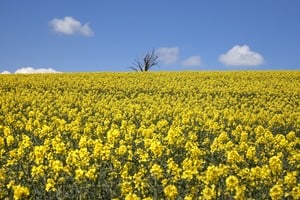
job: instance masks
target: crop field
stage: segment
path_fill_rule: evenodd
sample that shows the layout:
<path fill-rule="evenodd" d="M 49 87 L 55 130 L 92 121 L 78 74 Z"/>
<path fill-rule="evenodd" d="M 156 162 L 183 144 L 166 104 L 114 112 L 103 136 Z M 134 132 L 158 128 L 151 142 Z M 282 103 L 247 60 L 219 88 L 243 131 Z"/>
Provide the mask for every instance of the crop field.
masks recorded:
<path fill-rule="evenodd" d="M 114 73 L 74 73 L 15 75 L 0 75 L 0 199 L 124 199 L 128 200 L 143 199 L 182 199 L 186 200 L 203 199 L 300 199 L 300 71 L 255 71 L 247 72 L 237 71 L 235 72 L 158 72 L 136 73 L 132 72 Z"/>

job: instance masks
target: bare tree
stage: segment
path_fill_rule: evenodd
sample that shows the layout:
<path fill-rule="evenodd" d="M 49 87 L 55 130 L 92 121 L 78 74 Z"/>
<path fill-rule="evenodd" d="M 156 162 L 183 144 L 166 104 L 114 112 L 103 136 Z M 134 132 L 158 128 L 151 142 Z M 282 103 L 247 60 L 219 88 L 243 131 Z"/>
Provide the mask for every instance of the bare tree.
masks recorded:
<path fill-rule="evenodd" d="M 154 66 L 159 64 L 158 58 L 160 57 L 156 54 L 154 48 L 152 51 L 147 53 L 143 58 L 142 60 L 138 58 L 135 59 L 133 63 L 133 66 L 131 67 L 130 68 L 136 71 L 146 72 L 147 71 Z"/>

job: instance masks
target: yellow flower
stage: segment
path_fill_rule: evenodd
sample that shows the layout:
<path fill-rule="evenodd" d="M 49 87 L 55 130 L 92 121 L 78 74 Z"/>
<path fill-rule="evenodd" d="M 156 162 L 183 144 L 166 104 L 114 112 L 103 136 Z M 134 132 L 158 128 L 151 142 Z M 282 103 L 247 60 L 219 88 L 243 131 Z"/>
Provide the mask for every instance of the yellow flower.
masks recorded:
<path fill-rule="evenodd" d="M 24 134 L 22 136 L 22 140 L 20 144 L 19 143 L 20 147 L 25 148 L 29 148 L 32 144 L 30 137 Z"/>
<path fill-rule="evenodd" d="M 242 186 L 238 186 L 234 189 L 236 190 L 234 197 L 234 199 L 238 200 L 242 200 L 245 199 L 245 192 L 246 188 L 245 185 L 240 185 Z"/>
<path fill-rule="evenodd" d="M 78 149 L 68 152 L 68 155 L 66 161 L 68 165 L 73 166 L 80 167 L 84 168 L 89 166 L 90 159 L 91 159 L 89 151 L 88 152 L 87 148 L 80 148 L 78 151 Z M 102 151 L 101 153 L 103 153 Z"/>
<path fill-rule="evenodd" d="M 164 146 L 158 141 L 154 140 L 154 142 L 153 140 L 150 146 L 150 149 L 156 158 L 157 157 L 161 157 L 164 149 Z"/>
<path fill-rule="evenodd" d="M 157 124 L 157 128 L 160 130 L 161 130 L 168 126 L 168 121 L 164 119 L 160 120 Z"/>
<path fill-rule="evenodd" d="M 87 136 L 82 136 L 80 139 L 79 143 L 79 147 L 82 148 L 87 147 Z"/>
<path fill-rule="evenodd" d="M 289 132 L 286 136 L 286 138 L 289 140 L 287 141 L 293 142 L 295 140 L 296 136 L 295 132 L 293 131 Z"/>
<path fill-rule="evenodd" d="M 3 168 L 1 169 L 0 170 L 0 182 L 4 183 L 2 182 L 4 182 L 6 178 L 6 174 L 7 174 L 5 169 Z"/>
<path fill-rule="evenodd" d="M 294 187 L 291 192 L 291 197 L 292 195 L 293 199 L 300 199 L 300 187 L 298 183 L 298 186 Z"/>
<path fill-rule="evenodd" d="M 218 139 L 217 137 L 218 142 L 226 142 L 228 140 L 228 136 L 226 132 L 222 131 L 224 132 L 220 132 L 222 133 L 218 136 Z"/>
<path fill-rule="evenodd" d="M 9 127 L 5 126 L 4 129 L 4 134 L 6 137 L 10 135 L 11 135 L 11 129 Z"/>
<path fill-rule="evenodd" d="M 265 133 L 265 129 L 261 126 L 257 126 L 254 131 L 255 131 L 255 133 L 259 136 L 263 135 Z"/>
<path fill-rule="evenodd" d="M 56 191 L 55 185 L 56 185 L 55 181 L 51 178 L 48 178 L 47 181 L 45 190 L 48 192 L 49 191 Z"/>
<path fill-rule="evenodd" d="M 292 186 L 296 185 L 297 181 L 297 176 L 298 172 L 294 171 L 292 172 L 287 172 L 286 176 L 284 178 L 284 183 L 291 187 Z"/>
<path fill-rule="evenodd" d="M 233 151 L 229 151 L 227 154 L 227 159 L 228 163 L 237 163 L 243 160 L 239 154 L 236 150 L 231 150 Z"/>
<path fill-rule="evenodd" d="M 158 164 L 154 164 L 151 168 L 150 171 L 152 175 L 158 178 L 164 177 L 163 176 L 163 170 Z"/>
<path fill-rule="evenodd" d="M 80 169 L 76 169 L 75 172 L 75 180 L 78 181 L 79 181 L 84 177 L 85 171 L 79 168 Z"/>
<path fill-rule="evenodd" d="M 247 142 L 248 138 L 248 133 L 246 131 L 242 131 L 241 134 L 241 136 L 240 141 L 243 142 Z"/>
<path fill-rule="evenodd" d="M 133 178 L 134 186 L 135 189 L 142 191 L 148 186 L 148 184 L 144 179 L 145 174 L 146 176 L 146 170 L 142 168 L 141 168 L 139 172 L 133 175 L 135 176 L 131 177 Z"/>
<path fill-rule="evenodd" d="M 85 174 L 86 177 L 92 180 L 95 180 L 97 178 L 97 174 L 95 174 L 96 172 L 96 168 L 90 168 Z"/>
<path fill-rule="evenodd" d="M 28 116 L 30 117 L 34 117 L 35 114 L 34 111 L 29 111 Z"/>
<path fill-rule="evenodd" d="M 137 153 L 139 156 L 140 157 L 139 162 L 147 162 L 149 160 L 149 156 L 147 152 L 141 149 L 139 149 L 138 148 Z"/>
<path fill-rule="evenodd" d="M 26 124 L 25 129 L 27 131 L 31 132 L 33 130 L 33 126 L 32 126 L 31 122 L 30 122 Z"/>
<path fill-rule="evenodd" d="M 168 143 L 170 145 L 180 145 L 182 143 L 183 139 L 183 137 L 181 137 L 181 133 L 182 134 L 180 130 L 178 129 L 170 128 L 165 139 Z"/>
<path fill-rule="evenodd" d="M 4 149 L 5 145 L 4 137 L 3 139 L 1 136 L 0 141 L 0 149 Z"/>
<path fill-rule="evenodd" d="M 187 158 L 183 161 L 182 165 L 182 169 L 183 169 L 182 173 L 182 177 L 183 179 L 192 180 L 195 174 L 196 176 L 198 173 L 197 167 L 200 167 L 197 165 L 195 165 L 197 160 L 192 161 L 194 160 Z"/>
<path fill-rule="evenodd" d="M 179 179 L 181 171 L 181 169 L 178 165 L 178 164 L 174 162 L 173 158 L 169 158 L 171 159 L 168 159 L 167 163 L 168 169 L 168 173 L 169 173 L 174 176 L 175 181 Z"/>
<path fill-rule="evenodd" d="M 140 200 L 140 199 L 137 195 L 133 193 L 130 193 L 126 195 L 125 200 Z"/>
<path fill-rule="evenodd" d="M 206 185 L 201 194 L 202 194 L 203 199 L 207 200 L 211 200 L 216 199 L 216 193 L 215 186 L 216 185 L 212 184 L 211 187 L 210 187 Z"/>
<path fill-rule="evenodd" d="M 271 196 L 272 200 L 278 200 L 282 199 L 284 191 L 283 193 L 283 189 L 281 185 L 276 184 L 276 185 L 273 186 L 270 190 L 269 195 Z"/>
<path fill-rule="evenodd" d="M 115 129 L 112 129 L 108 131 L 107 134 L 107 141 L 110 143 L 115 143 L 120 136 L 120 134 L 119 130 Z"/>
<path fill-rule="evenodd" d="M 131 183 L 128 181 L 123 181 L 121 184 L 121 191 L 123 195 L 126 194 L 128 194 L 132 192 L 133 190 Z"/>
<path fill-rule="evenodd" d="M 260 178 L 263 179 L 267 180 L 271 178 L 271 171 L 269 167 L 269 166 L 266 165 L 260 168 Z"/>
<path fill-rule="evenodd" d="M 239 181 L 237 177 L 232 175 L 228 177 L 227 176 L 225 183 L 226 181 L 226 189 L 229 191 L 234 191 L 237 186 L 239 185 Z"/>
<path fill-rule="evenodd" d="M 175 199 L 177 197 L 178 193 L 177 189 L 175 185 L 167 185 L 164 189 L 164 193 L 167 198 L 170 199 Z"/>
<path fill-rule="evenodd" d="M 282 162 L 280 158 L 280 156 L 274 156 L 270 158 L 269 163 L 270 168 L 273 174 L 278 174 L 282 172 Z"/>
<path fill-rule="evenodd" d="M 55 173 L 58 173 L 63 170 L 63 163 L 62 162 L 58 160 L 55 160 L 51 162 L 51 166 L 52 168 Z"/>
<path fill-rule="evenodd" d="M 143 138 L 148 139 L 152 138 L 154 130 L 153 132 L 153 129 L 144 129 L 143 128 L 142 133 Z"/>
<path fill-rule="evenodd" d="M 184 199 L 185 200 L 193 200 L 193 196 L 189 194 L 185 196 Z"/>
<path fill-rule="evenodd" d="M 122 145 L 117 149 L 116 153 L 117 151 L 117 155 L 123 155 L 127 152 L 127 148 L 126 145 Z"/>
<path fill-rule="evenodd" d="M 42 164 L 45 157 L 45 156 L 47 149 L 45 146 L 35 146 L 33 151 L 34 159 L 35 163 L 39 165 L 40 164 Z"/>
<path fill-rule="evenodd" d="M 10 146 L 14 143 L 14 137 L 12 135 L 8 135 L 6 138 L 7 145 Z"/>
<path fill-rule="evenodd" d="M 120 199 L 208 199 L 228 198 L 235 199 L 252 199 L 258 196 L 264 199 L 300 199 L 299 175 L 300 157 L 298 146 L 300 142 L 299 134 L 300 114 L 297 97 L 300 92 L 299 72 L 208 72 L 185 72 L 179 73 L 160 72 L 139 74 L 133 73 L 109 73 L 37 75 L 23 76 L 1 76 L 0 87 L 0 103 L 1 107 L 0 126 L 0 199 L 11 198 L 27 199 L 37 196 L 55 196 L 56 192 L 76 191 L 67 195 L 69 199 L 80 198 L 109 198 L 106 194 L 109 186 L 115 187 L 111 198 Z M 25 189 L 19 188 L 19 184 L 31 191 L 28 197 Z M 85 192 L 77 196 L 76 189 Z M 33 186 L 42 186 L 42 192 Z"/>
<path fill-rule="evenodd" d="M 93 157 L 96 158 L 101 158 L 101 154 L 103 147 L 102 141 L 99 139 L 95 141 L 95 144 L 93 153 Z"/>
<path fill-rule="evenodd" d="M 33 166 L 31 172 L 31 176 L 35 178 L 39 176 L 44 176 L 44 167 L 41 165 L 37 166 Z"/>
<path fill-rule="evenodd" d="M 13 186 L 14 196 L 13 196 L 15 200 L 24 199 L 24 197 L 26 197 L 30 195 L 29 189 L 26 187 L 19 185 L 15 185 L 17 186 Z"/>
<path fill-rule="evenodd" d="M 217 182 L 219 178 L 218 173 L 219 175 L 218 167 L 214 166 L 208 166 L 208 167 L 206 171 L 206 176 L 205 180 L 207 184 L 211 183 L 215 183 Z"/>
<path fill-rule="evenodd" d="M 254 160 L 255 157 L 256 159 L 256 148 L 253 146 L 252 146 L 248 148 L 246 154 L 246 158 L 250 160 Z"/>

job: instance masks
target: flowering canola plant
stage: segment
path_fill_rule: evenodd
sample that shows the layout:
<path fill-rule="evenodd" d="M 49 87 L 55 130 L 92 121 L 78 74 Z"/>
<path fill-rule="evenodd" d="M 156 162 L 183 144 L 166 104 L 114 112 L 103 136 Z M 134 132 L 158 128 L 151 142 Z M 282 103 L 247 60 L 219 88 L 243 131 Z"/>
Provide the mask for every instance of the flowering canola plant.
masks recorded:
<path fill-rule="evenodd" d="M 139 73 L 78 73 L 15 75 L 0 75 L 0 199 L 148 199 L 287 199 L 300 199 L 300 71 L 282 71 L 280 72 L 161 72 Z"/>

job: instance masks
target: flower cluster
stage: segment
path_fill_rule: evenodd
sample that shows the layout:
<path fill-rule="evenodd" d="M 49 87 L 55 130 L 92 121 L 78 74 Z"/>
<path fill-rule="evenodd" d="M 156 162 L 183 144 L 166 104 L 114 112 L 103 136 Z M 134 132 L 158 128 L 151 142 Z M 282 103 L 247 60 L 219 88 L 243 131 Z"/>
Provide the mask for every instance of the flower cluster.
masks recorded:
<path fill-rule="evenodd" d="M 1 75 L 0 82 L 0 199 L 147 199 L 272 199 L 300 199 L 300 80 L 300 72 L 179 72 L 121 73 L 86 73 L 22 75 Z"/>

